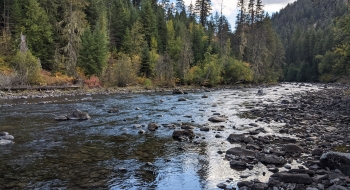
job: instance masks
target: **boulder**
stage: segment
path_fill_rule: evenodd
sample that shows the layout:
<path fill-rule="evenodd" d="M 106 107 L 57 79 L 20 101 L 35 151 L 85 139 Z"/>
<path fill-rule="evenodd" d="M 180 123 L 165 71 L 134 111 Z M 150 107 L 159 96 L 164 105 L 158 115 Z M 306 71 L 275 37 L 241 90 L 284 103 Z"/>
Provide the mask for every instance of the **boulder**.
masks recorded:
<path fill-rule="evenodd" d="M 9 140 L 1 139 L 0 142 L 0 146 L 5 145 L 13 144 L 13 141 Z"/>
<path fill-rule="evenodd" d="M 321 156 L 323 154 L 323 150 L 319 148 L 316 148 L 310 153 L 314 156 Z"/>
<path fill-rule="evenodd" d="M 261 96 L 265 95 L 265 94 L 262 89 L 259 89 L 256 95 Z"/>
<path fill-rule="evenodd" d="M 188 125 L 185 125 L 181 126 L 181 129 L 194 129 L 194 126 Z"/>
<path fill-rule="evenodd" d="M 215 122 L 224 122 L 228 119 L 221 117 L 215 116 L 210 118 L 209 117 L 208 121 Z"/>
<path fill-rule="evenodd" d="M 287 153 L 300 153 L 304 152 L 304 149 L 301 147 L 295 144 L 288 144 L 283 147 L 283 151 Z"/>
<path fill-rule="evenodd" d="M 6 145 L 13 144 L 14 137 L 7 132 L 1 132 L 0 135 L 0 146 L 2 145 Z"/>
<path fill-rule="evenodd" d="M 246 168 L 247 166 L 245 161 L 241 160 L 231 160 L 230 162 L 230 166 L 233 168 Z"/>
<path fill-rule="evenodd" d="M 179 98 L 178 101 L 187 101 L 187 99 L 182 97 L 183 98 Z"/>
<path fill-rule="evenodd" d="M 287 163 L 288 162 L 284 159 L 275 155 L 259 153 L 259 154 L 256 155 L 256 157 L 261 163 L 266 164 L 283 165 Z"/>
<path fill-rule="evenodd" d="M 173 94 L 184 94 L 184 92 L 182 90 L 178 89 L 174 89 L 172 93 Z"/>
<path fill-rule="evenodd" d="M 12 135 L 8 134 L 4 136 L 0 136 L 0 139 L 7 140 L 14 140 L 14 137 Z"/>
<path fill-rule="evenodd" d="M 245 135 L 243 134 L 230 134 L 228 138 L 227 139 L 228 141 L 233 142 L 244 142 L 245 138 Z"/>
<path fill-rule="evenodd" d="M 64 121 L 68 120 L 68 117 L 65 115 L 59 115 L 61 116 L 56 116 L 54 119 L 57 121 Z"/>
<path fill-rule="evenodd" d="M 250 150 L 244 149 L 240 147 L 236 147 L 232 148 L 226 151 L 226 154 L 229 154 L 241 157 L 250 156 L 252 156 L 252 158 L 255 154 L 255 152 Z"/>
<path fill-rule="evenodd" d="M 323 153 L 320 159 L 320 163 L 321 167 L 325 168 L 327 167 L 330 169 L 335 170 L 333 169 L 338 169 L 344 174 L 350 177 L 350 153 L 331 152 Z"/>
<path fill-rule="evenodd" d="M 183 129 L 181 130 L 174 130 L 173 134 L 172 135 L 173 138 L 180 139 L 181 137 L 185 137 L 194 138 L 195 135 L 194 134 L 193 130 L 189 129 Z"/>
<path fill-rule="evenodd" d="M 281 181 L 282 181 L 286 183 L 306 184 L 307 185 L 312 184 L 313 180 L 309 175 L 305 174 L 296 174 L 281 172 L 277 173 L 274 174 L 270 177 L 277 178 Z"/>
<path fill-rule="evenodd" d="M 68 119 L 71 120 L 87 120 L 91 118 L 88 113 L 84 112 L 81 111 L 77 109 L 78 110 L 75 110 L 72 114 L 67 116 Z"/>
<path fill-rule="evenodd" d="M 157 130 L 159 128 L 158 124 L 151 122 L 153 123 L 149 123 L 148 126 L 148 130 L 153 131 Z"/>

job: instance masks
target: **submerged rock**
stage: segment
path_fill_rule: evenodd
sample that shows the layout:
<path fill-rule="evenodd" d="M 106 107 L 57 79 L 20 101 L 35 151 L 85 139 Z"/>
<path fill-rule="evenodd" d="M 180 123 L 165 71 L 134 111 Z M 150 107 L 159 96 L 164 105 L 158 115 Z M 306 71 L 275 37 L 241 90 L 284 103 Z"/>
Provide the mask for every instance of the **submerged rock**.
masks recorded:
<path fill-rule="evenodd" d="M 193 130 L 189 129 L 185 129 L 181 130 L 174 130 L 173 134 L 172 135 L 173 138 L 180 139 L 182 137 L 194 138 L 195 135 L 194 134 Z"/>
<path fill-rule="evenodd" d="M 59 121 L 74 120 L 87 120 L 91 118 L 88 113 L 84 112 L 81 111 L 77 109 L 78 110 L 76 110 L 70 115 L 63 115 L 57 116 L 56 115 L 55 120 Z"/>

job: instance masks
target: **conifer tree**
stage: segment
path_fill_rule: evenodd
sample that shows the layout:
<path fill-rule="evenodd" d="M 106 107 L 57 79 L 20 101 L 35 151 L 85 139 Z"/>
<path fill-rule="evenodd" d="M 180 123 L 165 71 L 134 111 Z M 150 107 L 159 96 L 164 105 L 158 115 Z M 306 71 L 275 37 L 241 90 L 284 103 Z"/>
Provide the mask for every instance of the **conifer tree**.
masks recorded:
<path fill-rule="evenodd" d="M 195 6 L 195 10 L 196 12 L 199 16 L 200 23 L 204 26 L 206 25 L 207 17 L 209 16 L 212 9 L 211 4 L 211 0 L 196 0 Z"/>

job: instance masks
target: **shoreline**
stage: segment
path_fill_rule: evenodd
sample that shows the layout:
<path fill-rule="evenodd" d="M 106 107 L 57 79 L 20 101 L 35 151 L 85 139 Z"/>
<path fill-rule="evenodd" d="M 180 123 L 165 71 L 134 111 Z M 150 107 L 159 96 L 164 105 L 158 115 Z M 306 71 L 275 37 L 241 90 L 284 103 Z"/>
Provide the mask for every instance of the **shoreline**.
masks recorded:
<path fill-rule="evenodd" d="M 141 93 L 164 92 L 171 92 L 175 89 L 180 89 L 185 92 L 196 91 L 202 91 L 200 90 L 208 91 L 212 91 L 226 89 L 234 89 L 257 88 L 261 87 L 262 88 L 270 86 L 280 85 L 281 83 L 275 84 L 268 84 L 254 85 L 250 84 L 230 85 L 222 85 L 209 88 L 210 87 L 198 86 L 191 85 L 189 86 L 163 87 L 153 87 L 149 88 L 142 86 L 137 85 L 137 86 L 120 87 L 94 88 L 83 88 L 83 87 L 75 89 L 68 89 L 61 88 L 49 90 L 14 90 L 16 91 L 10 90 L 0 90 L 0 100 L 30 99 L 43 98 L 69 96 L 91 95 L 104 94 L 102 95 L 123 94 L 137 94 Z"/>

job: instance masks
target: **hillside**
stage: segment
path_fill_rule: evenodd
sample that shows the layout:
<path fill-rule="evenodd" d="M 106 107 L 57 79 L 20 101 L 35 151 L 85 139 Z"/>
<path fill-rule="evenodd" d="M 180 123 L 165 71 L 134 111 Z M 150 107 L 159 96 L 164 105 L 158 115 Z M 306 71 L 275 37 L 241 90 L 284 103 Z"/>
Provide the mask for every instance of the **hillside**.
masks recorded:
<path fill-rule="evenodd" d="M 322 81 L 327 82 L 336 80 L 340 76 L 344 76 L 348 74 L 347 60 L 346 55 L 339 53 L 338 48 L 349 43 L 344 41 L 347 37 L 346 25 L 350 25 L 345 21 L 348 19 L 348 1 L 342 0 L 337 1 L 331 0 L 317 1 L 303 0 L 299 0 L 291 4 L 272 16 L 273 25 L 277 33 L 281 38 L 285 51 L 284 80 L 289 81 L 312 82 Z"/>

